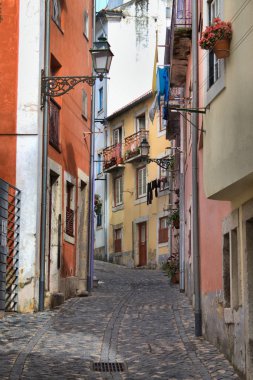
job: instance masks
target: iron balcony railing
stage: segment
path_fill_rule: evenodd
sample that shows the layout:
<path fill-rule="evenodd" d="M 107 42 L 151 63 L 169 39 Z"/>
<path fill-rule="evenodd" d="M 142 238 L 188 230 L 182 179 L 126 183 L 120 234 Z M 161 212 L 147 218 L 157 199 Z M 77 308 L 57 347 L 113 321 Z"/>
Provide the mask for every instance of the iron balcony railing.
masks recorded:
<path fill-rule="evenodd" d="M 172 23 L 176 28 L 181 27 L 191 27 L 192 25 L 192 15 L 191 0 L 174 0 L 173 2 Z"/>
<path fill-rule="evenodd" d="M 141 151 L 140 147 L 143 140 L 144 140 L 148 141 L 149 133 L 149 131 L 143 129 L 125 138 L 125 150 L 124 157 L 126 161 L 131 159 L 134 157 L 139 156 L 141 155 Z"/>
<path fill-rule="evenodd" d="M 123 161 L 122 152 L 122 145 L 123 144 L 119 143 L 108 147 L 103 150 L 103 170 L 105 171 L 115 166 L 117 166 L 124 163 Z"/>

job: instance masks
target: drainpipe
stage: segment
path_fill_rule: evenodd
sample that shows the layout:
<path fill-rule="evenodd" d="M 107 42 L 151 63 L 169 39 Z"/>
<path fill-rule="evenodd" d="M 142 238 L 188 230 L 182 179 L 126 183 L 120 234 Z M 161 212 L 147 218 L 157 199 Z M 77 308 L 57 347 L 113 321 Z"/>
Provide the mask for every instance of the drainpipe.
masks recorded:
<path fill-rule="evenodd" d="M 193 263 L 194 283 L 195 305 L 195 336 L 202 336 L 202 324 L 201 305 L 200 282 L 200 267 L 199 244 L 199 233 L 198 204 L 198 154 L 197 156 L 198 148 L 197 144 L 198 142 L 198 113 L 193 113 L 192 118 L 192 122 L 195 127 L 192 126 L 192 202 L 193 224 L 192 228 L 193 248 Z M 199 100 L 198 76 L 199 72 L 198 67 L 198 0 L 192 0 L 192 50 L 193 94 L 193 108 L 198 108 L 199 104 L 198 100 Z"/>
<path fill-rule="evenodd" d="M 45 257 L 46 235 L 46 224 L 47 202 L 47 182 L 48 160 L 48 96 L 45 96 L 45 103 L 43 111 L 43 132 L 42 171 L 42 186 L 41 221 L 41 227 L 40 250 L 40 266 L 39 289 L 39 311 L 44 311 L 44 302 L 45 280 Z M 45 17 L 45 47 L 44 68 L 44 72 L 45 76 L 49 76 L 50 49 L 50 0 L 46 0 Z"/>
<path fill-rule="evenodd" d="M 181 117 L 180 140 L 180 194 L 179 198 L 180 220 L 180 292 L 185 292 L 185 176 L 184 169 L 185 171 L 184 164 L 184 122 Z M 183 89 L 180 94 L 181 99 L 183 95 Z"/>
<path fill-rule="evenodd" d="M 95 116 L 95 92 L 96 86 L 92 86 L 92 104 L 91 108 L 92 112 L 91 122 L 90 145 L 90 162 L 89 185 L 89 215 L 88 238 L 88 246 L 87 269 L 87 291 L 90 293 L 93 286 L 94 261 L 94 189 L 95 185 L 94 170 L 94 162 L 95 140 L 95 120 L 94 122 Z M 93 41 L 95 41 L 95 33 L 96 11 L 96 0 L 93 0 Z M 93 74 L 94 76 L 94 69 Z"/>
<path fill-rule="evenodd" d="M 108 208 L 109 204 L 108 199 L 109 190 L 108 188 L 109 184 L 108 177 L 107 173 L 105 173 L 104 190 L 104 239 L 105 255 L 107 262 L 109 262 L 109 258 L 108 241 L 108 233 L 109 219 L 108 221 L 109 216 L 109 212 Z M 107 116 L 107 90 L 108 92 L 107 80 L 104 80 L 104 117 L 106 120 Z M 106 149 L 107 145 L 107 136 L 108 138 L 107 126 L 108 125 L 104 124 L 106 126 L 106 130 L 104 130 L 104 146 Z"/>

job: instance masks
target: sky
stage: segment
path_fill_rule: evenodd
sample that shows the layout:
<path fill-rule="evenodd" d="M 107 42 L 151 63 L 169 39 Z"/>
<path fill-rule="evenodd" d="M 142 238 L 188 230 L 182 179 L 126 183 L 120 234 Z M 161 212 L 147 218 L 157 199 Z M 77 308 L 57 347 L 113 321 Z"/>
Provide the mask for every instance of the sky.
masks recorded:
<path fill-rule="evenodd" d="M 98 11 L 104 8 L 105 8 L 105 7 L 107 4 L 108 0 L 96 0 L 96 11 Z"/>

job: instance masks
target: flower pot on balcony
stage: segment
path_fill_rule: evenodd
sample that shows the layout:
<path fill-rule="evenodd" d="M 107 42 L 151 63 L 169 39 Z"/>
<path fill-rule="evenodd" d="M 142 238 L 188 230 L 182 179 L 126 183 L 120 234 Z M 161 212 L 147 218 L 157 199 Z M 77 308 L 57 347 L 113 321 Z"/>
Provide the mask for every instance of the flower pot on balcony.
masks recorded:
<path fill-rule="evenodd" d="M 229 57 L 230 53 L 230 39 L 223 39 L 216 41 L 216 42 L 214 46 L 213 50 L 215 54 L 218 59 L 221 59 Z"/>
<path fill-rule="evenodd" d="M 171 276 L 171 283 L 176 284 L 180 283 L 179 282 L 179 272 L 177 272 Z"/>
<path fill-rule="evenodd" d="M 173 220 L 173 226 L 176 228 L 174 229 L 179 229 L 180 228 L 180 224 L 179 219 L 175 219 L 177 220 Z"/>

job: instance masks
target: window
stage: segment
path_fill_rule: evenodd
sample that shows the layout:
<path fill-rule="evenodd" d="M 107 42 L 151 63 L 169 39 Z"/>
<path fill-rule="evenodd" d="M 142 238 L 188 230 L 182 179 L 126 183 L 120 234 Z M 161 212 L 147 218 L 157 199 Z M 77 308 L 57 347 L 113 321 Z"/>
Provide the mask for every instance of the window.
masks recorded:
<path fill-rule="evenodd" d="M 223 235 L 223 278 L 224 300 L 224 306 L 227 308 L 237 308 L 240 303 L 240 292 L 239 290 L 241 285 L 240 282 L 240 262 L 238 252 L 238 245 L 237 228 L 235 228 Z"/>
<path fill-rule="evenodd" d="M 97 158 L 97 175 L 100 175 L 102 172 L 102 153 L 98 153 Z"/>
<path fill-rule="evenodd" d="M 137 169 L 137 198 L 140 198 L 145 196 L 147 191 L 146 174 L 146 167 L 141 167 L 143 168 Z"/>
<path fill-rule="evenodd" d="M 66 233 L 70 236 L 74 236 L 74 191 L 74 185 L 69 182 L 67 182 L 66 185 Z"/>
<path fill-rule="evenodd" d="M 168 171 L 165 169 L 161 167 L 159 167 L 159 178 L 161 182 L 160 183 L 160 191 L 162 191 L 166 189 L 168 189 L 169 185 L 168 178 Z"/>
<path fill-rule="evenodd" d="M 96 224 L 97 228 L 102 226 L 102 213 L 100 213 L 96 215 L 97 219 L 97 226 Z"/>
<path fill-rule="evenodd" d="M 82 115 L 86 120 L 88 117 L 88 100 L 86 91 L 83 88 L 82 93 Z"/>
<path fill-rule="evenodd" d="M 114 232 L 114 251 L 117 252 L 121 252 L 122 250 L 122 230 L 120 227 L 119 229 L 115 229 Z"/>
<path fill-rule="evenodd" d="M 220 65 L 221 65 L 221 61 L 217 59 L 213 51 L 209 51 L 209 87 L 210 87 L 220 78 L 221 74 L 221 70 Z M 220 0 L 214 0 L 209 3 L 208 15 L 209 13 L 209 24 L 212 24 L 211 23 L 215 17 L 220 17 Z"/>
<path fill-rule="evenodd" d="M 61 1 L 59 0 L 53 0 L 52 14 L 52 18 L 56 24 L 60 27 L 61 27 Z"/>
<path fill-rule="evenodd" d="M 119 127 L 114 129 L 112 135 L 112 144 L 114 145 L 118 145 L 115 148 L 115 152 L 117 159 L 121 158 L 122 156 L 122 127 Z"/>
<path fill-rule="evenodd" d="M 51 74 L 52 76 L 56 76 L 58 74 L 59 76 L 59 70 L 61 69 L 62 65 L 60 63 L 53 54 L 51 54 L 50 67 Z"/>
<path fill-rule="evenodd" d="M 159 231 L 158 238 L 159 244 L 162 243 L 167 243 L 168 241 L 168 217 L 163 217 L 159 219 Z"/>
<path fill-rule="evenodd" d="M 83 16 L 84 27 L 84 31 L 83 32 L 86 38 L 88 39 L 89 37 L 89 16 L 87 11 L 84 11 Z"/>
<path fill-rule="evenodd" d="M 99 111 L 102 111 L 103 109 L 103 88 L 102 86 L 99 90 L 99 100 L 98 98 L 99 102 Z"/>
<path fill-rule="evenodd" d="M 145 113 L 141 115 L 140 114 L 137 118 L 136 116 L 136 129 L 138 133 L 141 130 L 145 130 L 146 125 L 145 118 Z"/>
<path fill-rule="evenodd" d="M 59 127 L 60 111 L 60 107 L 52 100 L 50 100 L 49 105 L 49 141 L 50 145 L 54 147 L 55 149 L 59 150 Z"/>
<path fill-rule="evenodd" d="M 113 130 L 113 145 L 118 144 L 122 142 L 122 128 L 120 127 L 121 128 L 117 128 Z"/>
<path fill-rule="evenodd" d="M 122 204 L 123 202 L 123 180 L 122 176 L 115 178 L 114 183 L 114 205 L 117 206 Z"/>

